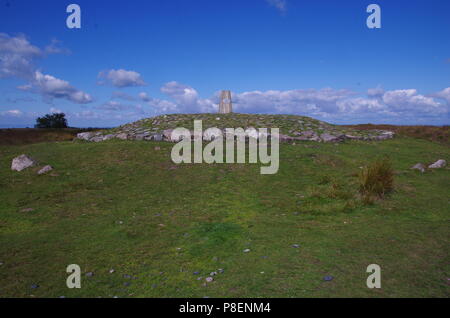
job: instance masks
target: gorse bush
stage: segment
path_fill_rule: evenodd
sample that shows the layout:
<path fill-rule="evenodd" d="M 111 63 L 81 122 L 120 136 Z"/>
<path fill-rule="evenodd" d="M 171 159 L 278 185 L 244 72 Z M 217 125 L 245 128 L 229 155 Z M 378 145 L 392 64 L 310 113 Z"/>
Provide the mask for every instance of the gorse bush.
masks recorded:
<path fill-rule="evenodd" d="M 392 191 L 394 186 L 394 172 L 390 161 L 387 157 L 382 159 L 379 159 L 365 167 L 362 170 L 359 174 L 359 191 L 365 198 L 366 201 L 371 197 L 375 196 L 379 198 L 383 197 L 388 193 Z"/>

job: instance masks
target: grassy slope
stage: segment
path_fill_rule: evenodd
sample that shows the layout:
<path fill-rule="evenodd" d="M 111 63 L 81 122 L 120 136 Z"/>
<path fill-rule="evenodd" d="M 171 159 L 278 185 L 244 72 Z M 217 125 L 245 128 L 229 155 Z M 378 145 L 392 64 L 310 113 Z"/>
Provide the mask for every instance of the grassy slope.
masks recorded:
<path fill-rule="evenodd" d="M 382 297 L 429 296 L 448 297 L 449 257 L 449 169 L 419 173 L 408 168 L 417 162 L 429 163 L 440 158 L 450 159 L 449 148 L 435 143 L 405 137 L 378 143 L 348 142 L 340 145 L 309 143 L 281 146 L 281 166 L 277 175 L 259 175 L 259 165 L 182 165 L 175 168 L 170 159 L 171 143 L 112 141 L 100 143 L 66 142 L 0 147 L 0 263 L 0 297 L 22 296 L 53 297 L 64 296 L 175 297 L 287 297 L 334 296 Z M 355 174 L 363 164 L 381 154 L 389 154 L 396 170 L 397 191 L 388 198 L 371 206 L 362 206 L 356 196 Z M 11 158 L 25 152 L 45 164 L 52 164 L 59 176 L 37 176 L 34 168 L 18 173 L 10 170 Z M 84 272 L 94 271 L 94 277 L 82 277 L 82 289 L 67 289 L 65 267 L 71 263 L 79 264 Z M 365 285 L 367 264 L 376 263 L 382 266 L 382 290 L 369 290 Z M 213 283 L 203 286 L 206 274 L 222 267 L 226 271 L 216 277 Z M 324 282 L 323 275 L 334 275 L 334 281 Z M 32 283 L 40 284 L 39 289 L 29 289 Z M 125 279 L 124 274 L 134 275 L 137 279 Z M 20 212 L 24 208 L 34 208 L 34 212 Z M 300 249 L 292 248 L 291 244 L 301 244 Z M 117 271 L 112 274 L 107 273 L 112 267 Z M 201 271 L 199 276 L 192 275 L 194 271 Z M 243 253 L 244 248 L 250 248 L 251 252 Z"/>

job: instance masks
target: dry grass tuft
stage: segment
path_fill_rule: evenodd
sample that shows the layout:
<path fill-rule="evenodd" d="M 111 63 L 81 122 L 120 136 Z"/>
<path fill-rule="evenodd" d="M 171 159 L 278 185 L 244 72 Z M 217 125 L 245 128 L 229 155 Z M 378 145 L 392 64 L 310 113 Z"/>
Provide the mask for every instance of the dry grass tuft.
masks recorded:
<path fill-rule="evenodd" d="M 358 176 L 359 186 L 359 190 L 363 197 L 363 201 L 367 203 L 371 202 L 371 198 L 374 197 L 382 198 L 388 193 L 392 191 L 394 187 L 394 172 L 390 160 L 386 158 L 384 158 L 371 163 L 367 166 L 362 169 Z"/>

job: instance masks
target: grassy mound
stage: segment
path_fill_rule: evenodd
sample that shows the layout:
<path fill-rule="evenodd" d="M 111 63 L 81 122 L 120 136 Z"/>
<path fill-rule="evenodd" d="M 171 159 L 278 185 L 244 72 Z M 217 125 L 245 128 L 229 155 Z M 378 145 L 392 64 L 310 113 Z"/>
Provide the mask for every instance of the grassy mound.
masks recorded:
<path fill-rule="evenodd" d="M 256 128 L 280 128 L 280 134 L 288 136 L 297 136 L 300 132 L 310 131 L 317 135 L 325 133 L 333 135 L 344 135 L 348 134 L 357 137 L 374 137 L 379 135 L 380 131 L 375 129 L 371 130 L 359 130 L 342 126 L 334 125 L 305 116 L 289 115 L 244 114 L 235 113 L 223 114 L 213 114 L 202 113 L 198 114 L 181 114 L 163 115 L 144 119 L 131 123 L 109 130 L 104 131 L 103 134 L 120 133 L 122 132 L 135 134 L 144 133 L 160 133 L 168 129 L 174 129 L 178 127 L 183 127 L 193 131 L 193 124 L 194 120 L 202 120 L 203 130 L 214 127 L 221 129 L 230 128 L 247 128 L 251 127 Z"/>

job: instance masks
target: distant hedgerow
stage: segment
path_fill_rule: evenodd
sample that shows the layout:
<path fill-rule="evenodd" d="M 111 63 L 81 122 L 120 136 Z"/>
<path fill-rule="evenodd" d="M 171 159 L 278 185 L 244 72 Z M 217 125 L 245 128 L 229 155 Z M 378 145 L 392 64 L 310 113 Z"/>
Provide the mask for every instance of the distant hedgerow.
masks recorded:
<path fill-rule="evenodd" d="M 390 161 L 387 157 L 382 159 L 379 159 L 371 163 L 362 169 L 362 170 L 359 174 L 359 189 L 360 193 L 364 196 L 366 201 L 370 201 L 369 198 L 375 196 L 379 198 L 383 197 L 388 193 L 392 191 L 394 187 L 394 172 Z"/>

